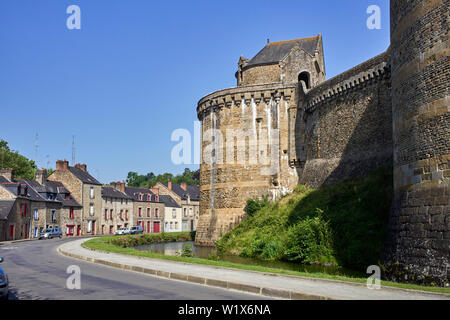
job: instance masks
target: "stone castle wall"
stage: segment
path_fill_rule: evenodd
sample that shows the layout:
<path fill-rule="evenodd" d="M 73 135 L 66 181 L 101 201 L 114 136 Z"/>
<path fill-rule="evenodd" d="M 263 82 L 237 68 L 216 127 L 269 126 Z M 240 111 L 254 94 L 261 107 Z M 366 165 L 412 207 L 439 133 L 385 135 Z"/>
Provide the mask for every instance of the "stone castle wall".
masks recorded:
<path fill-rule="evenodd" d="M 204 98 L 199 102 L 198 115 L 202 122 L 202 159 L 200 169 L 200 212 L 196 238 L 197 243 L 211 245 L 223 235 L 240 222 L 244 214 L 243 208 L 247 199 L 267 195 L 273 196 L 280 191 L 280 170 L 277 166 L 273 173 L 264 171 L 269 169 L 271 165 L 264 165 L 264 161 L 268 155 L 273 153 L 277 159 L 284 156 L 287 169 L 287 157 L 282 150 L 288 150 L 288 141 L 287 112 L 289 104 L 295 94 L 295 87 L 289 87 L 279 83 L 268 85 L 257 85 L 241 87 L 219 91 Z M 271 149 L 268 136 L 279 129 L 277 140 L 280 146 L 280 150 Z M 216 148 L 217 161 L 208 161 L 204 156 L 212 153 L 211 148 Z M 296 179 L 291 182 L 296 184 Z M 214 135 L 212 129 L 216 130 Z"/>
<path fill-rule="evenodd" d="M 443 285 L 449 282 L 450 266 L 450 111 L 448 96 L 450 77 L 448 24 L 450 0 L 419 1 L 391 0 L 391 46 L 394 155 L 394 198 L 389 227 L 389 235 L 386 245 L 386 262 L 398 262 L 400 273 L 392 273 L 392 277 L 403 280 L 432 282 Z"/>
<path fill-rule="evenodd" d="M 290 134 L 295 137 L 296 149 L 292 150 L 290 164 L 298 168 L 299 178 L 299 183 L 317 187 L 323 184 L 334 184 L 346 179 L 365 177 L 379 166 L 392 166 L 392 113 L 390 83 L 389 51 L 380 55 L 315 87 L 300 98 L 296 119 L 291 119 L 292 126 L 296 130 Z"/>
<path fill-rule="evenodd" d="M 261 129 L 279 130 L 277 160 L 275 174 L 265 175 L 261 173 L 265 166 L 258 163 L 239 164 L 202 162 L 200 169 L 200 217 L 196 240 L 198 244 L 210 245 L 242 220 L 246 199 L 266 195 L 277 197 L 301 183 L 316 187 L 326 184 L 334 184 L 346 179 L 363 177 L 381 166 L 394 166 L 394 194 L 384 260 L 384 264 L 396 263 L 401 269 L 402 280 L 422 281 L 426 279 L 444 285 L 448 283 L 450 266 L 450 119 L 448 93 L 450 78 L 448 25 L 450 0 L 391 0 L 391 47 L 386 52 L 325 82 L 324 65 L 314 63 L 323 60 L 323 52 L 319 52 L 313 57 L 300 50 L 293 52 L 279 64 L 280 70 L 272 66 L 264 79 L 264 67 L 245 70 L 245 59 L 241 58 L 238 74 L 238 87 L 213 93 L 200 100 L 197 111 L 202 124 L 202 151 L 207 154 L 226 138 L 204 136 L 209 129 L 246 129 L 259 144 Z M 311 89 L 301 81 L 294 82 L 303 69 L 311 75 Z M 245 146 L 246 157 L 259 157 L 260 150 Z M 243 69 L 250 76 L 240 79 Z M 219 147 L 217 156 L 226 155 Z"/>

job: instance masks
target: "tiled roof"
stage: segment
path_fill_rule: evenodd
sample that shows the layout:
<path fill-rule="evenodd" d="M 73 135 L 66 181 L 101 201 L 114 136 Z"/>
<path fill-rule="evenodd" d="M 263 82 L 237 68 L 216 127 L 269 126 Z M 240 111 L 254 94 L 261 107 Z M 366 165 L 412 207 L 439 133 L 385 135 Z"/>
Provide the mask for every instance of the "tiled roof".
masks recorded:
<path fill-rule="evenodd" d="M 169 195 L 160 195 L 159 198 L 161 200 L 159 201 L 164 203 L 166 207 L 170 207 L 181 208 L 181 206 Z"/>
<path fill-rule="evenodd" d="M 52 181 L 48 180 L 45 182 L 46 192 L 55 193 L 70 193 L 70 191 L 66 189 L 62 182 Z"/>
<path fill-rule="evenodd" d="M 73 167 L 69 166 L 68 169 L 71 173 L 75 175 L 78 179 L 84 183 L 96 185 L 101 185 L 101 183 L 93 177 L 87 172 L 82 170 L 82 169 L 75 167 Z"/>
<path fill-rule="evenodd" d="M 44 185 L 42 185 L 36 181 L 32 180 L 14 179 L 12 183 L 5 179 L 0 180 L 0 182 L 4 187 L 16 196 L 27 199 L 33 201 L 37 201 L 57 203 L 61 203 L 65 207 L 82 207 L 76 200 L 71 197 L 67 200 L 65 196 L 70 193 L 61 182 L 50 181 L 46 181 Z M 23 186 L 27 186 L 27 196 L 17 195 L 17 188 L 19 184 Z M 51 200 L 47 199 L 47 193 L 51 193 L 56 194 L 56 200 Z"/>
<path fill-rule="evenodd" d="M 118 190 L 113 187 L 109 186 L 102 186 L 102 195 L 103 197 L 116 198 L 128 199 L 132 199 L 130 196 Z"/>
<path fill-rule="evenodd" d="M 296 39 L 284 41 L 270 43 L 265 46 L 257 55 L 246 64 L 245 68 L 252 66 L 278 63 L 284 59 L 293 47 L 297 45 L 302 48 L 307 52 L 312 55 L 314 55 L 318 44 L 319 36 L 314 37 L 301 39 Z"/>
<path fill-rule="evenodd" d="M 0 200 L 0 220 L 7 220 L 9 214 L 14 205 L 15 201 L 16 200 Z"/>
<path fill-rule="evenodd" d="M 54 202 L 56 201 L 48 200 L 37 191 L 38 190 L 43 190 L 43 192 L 45 192 L 45 188 L 37 182 L 35 181 L 19 179 L 15 179 L 15 182 L 23 183 L 27 185 L 28 186 L 27 190 L 28 194 L 27 198 L 32 201 L 41 201 Z"/>
<path fill-rule="evenodd" d="M 82 207 L 74 198 L 70 197 L 70 199 L 66 199 L 64 195 L 62 194 L 58 194 L 57 196 L 57 200 L 62 203 L 63 207 Z"/>
<path fill-rule="evenodd" d="M 182 200 L 186 200 L 189 194 L 191 200 L 195 201 L 199 201 L 199 187 L 197 186 L 191 186 L 187 185 L 185 190 L 180 186 L 182 185 L 172 183 L 172 188 L 171 190 L 179 196 Z M 167 183 L 163 185 L 168 188 L 168 184 Z"/>
<path fill-rule="evenodd" d="M 153 203 L 154 201 L 155 203 L 155 194 L 148 189 L 144 188 L 132 187 L 126 186 L 125 189 L 125 193 L 135 201 L 142 201 L 147 202 L 147 196 L 150 195 Z M 139 195 L 142 194 L 143 194 L 143 199 L 141 200 L 139 199 Z"/>

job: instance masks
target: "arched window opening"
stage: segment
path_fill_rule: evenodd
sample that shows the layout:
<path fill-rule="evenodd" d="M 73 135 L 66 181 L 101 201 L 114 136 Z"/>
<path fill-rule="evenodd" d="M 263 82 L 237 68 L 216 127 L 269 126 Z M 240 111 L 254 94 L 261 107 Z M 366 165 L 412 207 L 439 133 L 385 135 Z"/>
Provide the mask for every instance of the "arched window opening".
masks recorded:
<path fill-rule="evenodd" d="M 308 72 L 304 71 L 299 74 L 298 79 L 299 82 L 303 81 L 304 82 L 307 89 L 310 89 L 310 74 Z"/>

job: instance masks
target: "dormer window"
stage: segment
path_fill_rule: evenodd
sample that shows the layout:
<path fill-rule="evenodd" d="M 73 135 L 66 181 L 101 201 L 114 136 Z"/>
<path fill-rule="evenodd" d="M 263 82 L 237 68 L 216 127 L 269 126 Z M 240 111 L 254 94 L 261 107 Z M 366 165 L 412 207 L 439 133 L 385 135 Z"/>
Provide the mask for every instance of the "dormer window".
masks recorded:
<path fill-rule="evenodd" d="M 149 201 L 150 203 L 151 199 L 151 195 L 147 195 L 147 201 Z"/>
<path fill-rule="evenodd" d="M 139 196 L 139 200 L 143 201 L 141 200 L 143 200 L 143 195 L 141 193 Z"/>

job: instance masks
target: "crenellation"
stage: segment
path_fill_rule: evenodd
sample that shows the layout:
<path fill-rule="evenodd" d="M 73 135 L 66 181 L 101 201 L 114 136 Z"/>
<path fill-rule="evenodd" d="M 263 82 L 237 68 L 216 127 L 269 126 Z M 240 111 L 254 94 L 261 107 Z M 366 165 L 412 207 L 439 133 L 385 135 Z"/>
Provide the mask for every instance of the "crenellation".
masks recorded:
<path fill-rule="evenodd" d="M 211 246 L 222 234 L 235 226 L 245 214 L 243 210 L 247 199 L 266 195 L 274 200 L 300 183 L 314 187 L 366 176 L 380 166 L 393 166 L 394 193 L 384 260 L 390 274 L 390 267 L 398 262 L 404 276 L 416 282 L 448 283 L 447 271 L 450 255 L 449 227 L 450 223 L 450 111 L 448 100 L 448 86 L 450 79 L 448 52 L 448 0 L 391 0 L 391 47 L 385 52 L 326 81 L 322 36 L 267 44 L 252 60 L 240 58 L 236 75 L 239 86 L 209 94 L 199 101 L 197 111 L 203 130 L 214 127 L 219 130 L 249 130 L 260 141 L 262 129 L 280 134 L 266 146 L 271 149 L 277 144 L 275 171 L 266 175 L 261 173 L 265 166 L 257 163 L 235 164 L 200 164 L 200 217 L 197 243 Z M 227 108 L 227 114 L 219 108 L 214 110 L 214 117 L 221 120 L 210 124 L 211 110 L 219 98 Z M 253 153 L 250 144 L 244 149 L 246 157 L 259 157 L 258 151 Z M 283 53 L 274 59 L 271 50 L 276 47 Z M 208 141 L 202 141 L 202 148 L 207 147 Z M 233 146 L 235 157 L 239 147 Z"/>

